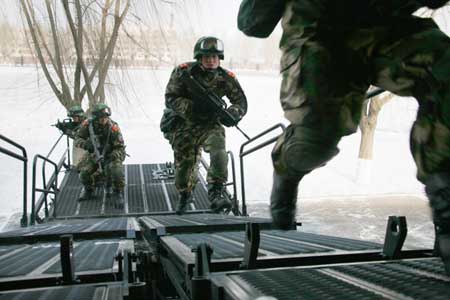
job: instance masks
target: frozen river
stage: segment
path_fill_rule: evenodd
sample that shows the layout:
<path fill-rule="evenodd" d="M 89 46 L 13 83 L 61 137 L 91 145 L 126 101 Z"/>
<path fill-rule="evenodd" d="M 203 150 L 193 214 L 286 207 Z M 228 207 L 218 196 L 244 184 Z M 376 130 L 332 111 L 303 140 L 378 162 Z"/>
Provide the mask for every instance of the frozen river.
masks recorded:
<path fill-rule="evenodd" d="M 313 172 L 304 179 L 300 187 L 298 219 L 308 231 L 360 238 L 381 242 L 384 236 L 386 219 L 390 215 L 406 215 L 409 226 L 408 245 L 414 247 L 432 247 L 433 232 L 426 200 L 423 194 L 423 187 L 415 178 L 415 167 L 408 148 L 409 129 L 415 116 L 416 107 L 415 100 L 398 98 L 385 105 L 380 115 L 378 129 L 375 136 L 374 159 L 371 164 L 370 183 L 361 182 L 358 176 L 358 162 L 359 133 L 344 138 L 339 145 L 342 152 L 326 166 Z M 148 163 L 172 161 L 172 153 L 168 144 L 159 131 L 159 122 L 164 104 L 164 90 L 171 70 L 142 70 L 131 70 L 126 73 L 113 70 L 109 83 L 113 88 L 108 99 L 113 111 L 112 118 L 118 122 L 123 132 L 129 155 L 125 163 Z M 65 117 L 65 110 L 56 100 L 43 77 L 32 67 L 10 67 L 2 66 L 0 70 L 0 133 L 26 147 L 30 161 L 36 153 L 45 155 L 60 133 L 50 125 Z M 279 122 L 285 123 L 278 100 L 280 77 L 275 73 L 256 73 L 237 71 L 237 77 L 246 93 L 249 103 L 249 112 L 239 125 L 251 137 Z M 270 146 L 246 158 L 246 193 L 250 214 L 267 217 L 272 171 L 270 156 Z M 0 222 L 13 212 L 20 211 L 22 206 L 21 175 L 21 164 L 0 153 Z M 235 129 L 227 129 L 227 148 L 238 156 L 240 146 L 246 139 Z"/>

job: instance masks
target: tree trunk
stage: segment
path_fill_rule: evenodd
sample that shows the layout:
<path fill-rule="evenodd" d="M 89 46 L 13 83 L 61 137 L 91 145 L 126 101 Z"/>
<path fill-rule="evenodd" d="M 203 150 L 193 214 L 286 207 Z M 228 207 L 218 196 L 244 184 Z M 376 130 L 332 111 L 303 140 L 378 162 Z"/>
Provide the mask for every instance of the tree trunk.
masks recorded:
<path fill-rule="evenodd" d="M 372 165 L 374 140 L 376 127 L 379 113 L 383 105 L 392 99 L 394 95 L 389 93 L 389 94 L 384 93 L 378 96 L 365 100 L 362 110 L 362 116 L 359 124 L 361 132 L 360 148 L 359 149 L 357 173 L 356 180 L 359 184 L 364 185 L 370 183 Z"/>

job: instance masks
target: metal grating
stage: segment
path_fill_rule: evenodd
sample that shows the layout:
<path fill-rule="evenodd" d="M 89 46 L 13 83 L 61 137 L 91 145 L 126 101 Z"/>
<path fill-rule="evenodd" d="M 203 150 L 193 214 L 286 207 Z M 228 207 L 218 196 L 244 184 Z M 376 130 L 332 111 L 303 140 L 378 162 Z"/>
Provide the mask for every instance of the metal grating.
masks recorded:
<path fill-rule="evenodd" d="M 149 211 L 168 211 L 168 206 L 166 201 L 166 197 L 163 190 L 162 186 L 158 184 L 153 184 L 149 185 L 146 185 L 145 188 L 146 195 L 148 208 L 149 208 Z"/>
<path fill-rule="evenodd" d="M 127 185 L 140 185 L 142 184 L 141 180 L 140 171 L 140 165 L 134 164 L 130 164 L 132 165 L 127 165 Z"/>
<path fill-rule="evenodd" d="M 303 232 L 291 231 L 273 230 L 269 233 L 272 235 L 295 240 L 300 241 L 312 243 L 323 246 L 330 247 L 335 249 L 346 250 L 370 250 L 383 248 L 383 245 L 371 242 L 350 239 L 330 236 L 321 235 Z"/>
<path fill-rule="evenodd" d="M 9 277 L 14 276 L 25 275 L 31 272 L 36 269 L 43 264 L 59 254 L 59 244 L 53 243 L 45 243 L 43 244 L 39 244 L 27 247 L 11 255 L 0 260 L 0 277 Z"/>
<path fill-rule="evenodd" d="M 153 171 L 159 170 L 158 169 L 158 165 L 156 164 L 146 164 L 142 165 L 142 166 L 145 184 L 149 184 L 160 183 L 161 181 L 161 180 L 153 178 Z"/>
<path fill-rule="evenodd" d="M 180 234 L 173 236 L 191 249 L 195 249 L 198 244 L 207 242 L 213 249 L 212 259 L 223 259 L 232 258 L 243 257 L 244 249 L 243 245 L 236 244 L 216 237 L 212 235 L 208 234 Z M 264 256 L 264 253 L 259 252 L 258 256 Z M 191 252 L 187 255 L 193 255 Z M 182 255 L 183 258 L 186 255 Z"/>
<path fill-rule="evenodd" d="M 76 170 L 72 169 L 68 171 L 67 171 L 65 176 L 66 176 L 65 186 L 75 186 L 79 185 L 79 174 Z"/>
<path fill-rule="evenodd" d="M 79 202 L 80 206 L 79 215 L 97 215 L 101 213 L 103 202 L 104 191 L 103 187 L 98 187 L 95 189 L 94 198 L 92 199 Z"/>
<path fill-rule="evenodd" d="M 210 205 L 210 202 L 208 198 L 208 194 L 206 188 L 200 183 L 200 179 L 194 190 L 194 196 L 196 209 L 209 209 Z"/>
<path fill-rule="evenodd" d="M 23 291 L 3 292 L 0 296 L 0 300 L 39 300 L 43 299 L 48 300 L 59 300 L 63 299 L 68 300 L 88 300 L 93 299 L 115 300 L 122 299 L 123 292 L 120 284 L 98 284 L 94 285 L 79 285 L 60 287 L 43 288 Z"/>
<path fill-rule="evenodd" d="M 249 217 L 238 217 L 230 215 L 226 215 L 209 213 L 198 213 L 194 214 L 186 214 L 181 216 L 175 215 L 170 215 L 150 216 L 142 217 L 143 221 L 149 219 L 151 224 L 151 220 L 155 220 L 160 224 L 167 227 L 185 226 L 200 225 L 229 225 L 244 224 L 250 222 L 262 224 L 271 224 L 271 220 L 269 219 Z"/>
<path fill-rule="evenodd" d="M 2 255 L 8 254 L 20 248 L 25 247 L 22 245 L 3 245 L 5 246 L 0 246 L 0 259 L 2 259 Z"/>
<path fill-rule="evenodd" d="M 310 270 L 288 269 L 286 270 L 258 271 L 247 272 L 237 275 L 228 275 L 229 278 L 238 283 L 243 282 L 249 285 L 259 292 L 266 296 L 270 296 L 280 300 L 286 299 L 287 300 L 294 299 L 298 300 L 317 299 L 341 299 L 358 300 L 365 299 L 369 300 L 385 299 L 385 298 L 370 291 L 363 289 L 322 273 L 317 270 Z"/>
<path fill-rule="evenodd" d="M 112 269 L 114 262 L 114 258 L 119 245 L 119 241 L 85 241 L 75 245 L 74 252 L 75 272 L 90 271 L 94 271 Z M 42 273 L 46 273 L 44 274 L 61 273 L 61 265 L 59 260 Z"/>
<path fill-rule="evenodd" d="M 420 260 L 408 261 L 402 262 L 402 265 L 415 269 L 417 271 L 434 273 L 442 276 L 446 276 L 445 270 L 442 261 L 438 259 L 429 259 L 427 260 Z"/>
<path fill-rule="evenodd" d="M 56 216 L 69 216 L 75 214 L 78 203 L 78 199 L 81 192 L 82 188 L 81 186 L 68 186 L 63 188 L 58 195 L 58 198 L 56 204 Z"/>
<path fill-rule="evenodd" d="M 136 185 L 132 186 L 128 186 L 127 185 L 126 190 L 128 197 L 128 209 L 130 213 L 142 212 L 146 211 L 144 209 L 144 205 L 142 197 L 142 189 L 140 185 Z"/>
<path fill-rule="evenodd" d="M 96 222 L 99 224 L 90 231 L 109 231 L 124 230 L 128 229 L 127 226 L 128 222 L 128 218 L 124 217 L 120 217 L 122 218 L 109 218 L 105 220 L 99 221 Z"/>
<path fill-rule="evenodd" d="M 67 234 L 71 233 L 74 234 L 83 232 L 86 233 L 90 232 L 111 231 L 127 230 L 128 217 L 120 217 L 119 218 L 99 219 L 93 219 L 75 220 L 60 222 L 62 221 L 55 221 L 44 224 L 0 233 L 0 239 L 6 240 L 10 237 L 21 236 L 32 236 L 55 235 Z"/>
<path fill-rule="evenodd" d="M 0 256 L 0 278 L 19 276 L 31 275 L 52 274 L 61 272 L 60 257 L 60 247 L 59 243 L 40 243 L 31 245 L 23 245 L 14 252 Z M 83 241 L 74 243 L 74 259 L 76 272 L 89 271 L 109 270 L 112 271 L 114 260 L 120 241 L 116 240 L 103 240 L 101 241 Z"/>
<path fill-rule="evenodd" d="M 283 240 L 270 236 L 270 231 L 266 231 L 267 234 L 261 235 L 260 240 L 260 249 L 262 249 L 283 255 L 292 254 L 320 253 L 333 251 L 330 249 L 321 247 L 308 244 L 300 243 L 296 242 L 292 240 Z M 245 236 L 245 232 L 226 232 L 218 234 L 223 237 L 240 243 L 244 245 Z"/>
<path fill-rule="evenodd" d="M 176 189 L 175 185 L 172 181 L 172 183 L 165 183 L 165 185 L 169 198 L 172 208 L 175 208 L 178 200 L 178 193 Z M 188 210 L 191 210 L 191 208 L 189 205 Z"/>
<path fill-rule="evenodd" d="M 351 265 L 333 268 L 332 270 L 352 277 L 348 280 L 354 279 L 355 283 L 367 282 L 373 285 L 385 288 L 391 290 L 391 294 L 398 294 L 415 299 L 426 299 L 447 300 L 450 294 L 450 280 L 448 277 L 440 278 L 433 276 L 434 272 L 431 271 L 430 274 L 418 272 L 424 266 L 419 266 L 419 269 L 414 268 L 416 263 L 401 263 L 370 264 L 362 265 Z M 438 273 L 443 273 L 444 270 L 442 262 L 439 269 L 438 259 L 434 259 L 434 266 L 438 268 Z M 425 259 L 422 264 L 427 261 Z"/>
<path fill-rule="evenodd" d="M 173 210 L 176 206 L 178 199 L 178 193 L 175 188 L 173 179 L 164 179 L 166 180 L 153 179 L 152 172 L 166 167 L 165 164 L 148 164 L 140 165 L 136 164 L 126 165 L 126 185 L 124 193 L 128 201 L 128 213 L 158 212 L 169 211 L 167 204 L 166 195 L 169 195 L 169 201 Z M 60 191 L 56 208 L 56 217 L 64 217 L 78 215 L 82 216 L 91 215 L 125 214 L 124 209 L 118 209 L 115 205 L 104 198 L 104 187 L 100 186 L 96 188 L 95 195 L 93 199 L 86 201 L 78 202 L 78 198 L 81 192 L 82 186 L 80 182 L 76 171 L 72 170 L 67 173 Z M 194 191 L 195 209 L 205 210 L 209 208 L 209 204 L 207 192 L 205 185 L 198 183 Z M 164 183 L 167 194 L 163 190 Z M 199 177 L 199 182 L 203 180 Z"/>

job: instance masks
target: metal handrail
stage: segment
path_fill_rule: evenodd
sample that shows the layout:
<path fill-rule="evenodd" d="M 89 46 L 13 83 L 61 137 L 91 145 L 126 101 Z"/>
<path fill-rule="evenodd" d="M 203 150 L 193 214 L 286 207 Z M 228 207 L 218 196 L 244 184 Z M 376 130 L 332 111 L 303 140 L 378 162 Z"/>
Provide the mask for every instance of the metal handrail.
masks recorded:
<path fill-rule="evenodd" d="M 227 151 L 227 155 L 230 156 L 231 165 L 232 171 L 232 181 L 228 181 L 225 185 L 226 186 L 232 185 L 233 187 L 232 205 L 233 205 L 232 210 L 233 214 L 237 215 L 241 215 L 241 211 L 240 213 L 239 210 L 237 195 L 236 175 L 235 168 L 235 162 L 233 153 L 231 151 Z M 201 156 L 200 162 L 205 169 L 208 170 L 209 166 L 205 159 Z"/>
<path fill-rule="evenodd" d="M 22 151 L 22 155 L 17 154 L 13 152 L 2 147 L 0 147 L 0 152 L 5 154 L 16 159 L 23 161 L 23 214 L 21 220 L 21 226 L 25 228 L 28 224 L 27 209 L 27 165 L 28 161 L 26 149 L 22 146 L 6 137 L 0 134 L 0 139 L 21 150 Z"/>
<path fill-rule="evenodd" d="M 55 195 L 55 203 L 58 191 L 57 185 L 58 179 L 58 165 L 48 158 L 38 154 L 35 154 L 33 161 L 32 184 L 32 201 L 31 206 L 30 225 L 35 225 L 36 221 L 39 211 L 41 207 L 36 210 L 36 192 L 42 192 L 44 195 L 45 211 L 45 215 L 48 219 L 48 213 L 47 194 L 51 193 Z M 36 167 L 38 158 L 44 160 L 42 169 L 43 185 L 43 189 L 36 188 Z M 45 162 L 51 163 L 54 167 L 54 172 L 52 173 L 51 180 L 46 184 L 45 171 Z"/>
<path fill-rule="evenodd" d="M 243 158 L 247 155 L 252 153 L 255 151 L 260 149 L 273 143 L 277 140 L 279 136 L 274 137 L 248 150 L 244 152 L 244 147 L 258 139 L 271 132 L 277 129 L 277 128 L 281 128 L 284 133 L 285 128 L 285 124 L 279 123 L 262 132 L 249 140 L 245 142 L 241 145 L 239 155 L 240 161 L 241 183 L 242 213 L 245 217 L 247 215 L 247 211 L 245 193 L 245 186 L 244 165 Z"/>
<path fill-rule="evenodd" d="M 49 158 L 65 134 L 61 134 L 51 148 L 45 157 L 41 155 L 35 155 L 33 162 L 33 168 L 32 199 L 32 208 L 30 224 L 34 225 L 38 219 L 39 212 L 44 204 L 45 218 L 49 218 L 49 213 L 47 197 L 48 193 L 55 194 L 53 210 L 53 217 L 56 217 L 56 209 L 58 186 L 58 175 L 63 166 L 67 168 L 66 169 L 70 167 L 70 147 L 69 138 L 67 135 L 67 147 L 57 164 Z M 38 158 L 43 159 L 42 170 L 42 177 L 43 189 L 36 188 L 36 167 Z M 51 163 L 55 168 L 50 176 L 50 180 L 46 181 L 46 176 L 45 167 L 47 162 Z M 36 192 L 40 192 L 42 193 L 36 203 Z M 67 165 L 65 163 L 67 157 Z"/>
<path fill-rule="evenodd" d="M 231 185 L 233 186 L 233 196 L 232 200 L 233 204 L 232 210 L 233 214 L 237 216 L 242 214 L 239 210 L 239 202 L 237 196 L 236 176 L 235 167 L 235 162 L 233 153 L 231 151 L 227 151 L 227 153 L 230 157 L 232 172 L 232 178 L 233 178 L 232 182 L 227 182 L 226 186 Z"/>

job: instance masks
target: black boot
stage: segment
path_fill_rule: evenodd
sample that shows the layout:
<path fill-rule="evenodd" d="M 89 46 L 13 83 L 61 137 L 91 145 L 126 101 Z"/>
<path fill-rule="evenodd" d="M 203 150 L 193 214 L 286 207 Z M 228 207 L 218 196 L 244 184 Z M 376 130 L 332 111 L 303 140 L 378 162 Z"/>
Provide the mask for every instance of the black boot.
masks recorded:
<path fill-rule="evenodd" d="M 123 209 L 124 207 L 124 199 L 123 192 L 120 190 L 114 190 L 112 196 L 114 203 L 114 207 L 118 209 Z"/>
<path fill-rule="evenodd" d="M 276 229 L 288 230 L 296 228 L 296 221 L 295 217 L 296 213 L 296 206 L 298 191 L 298 186 L 299 182 L 302 177 L 294 177 L 279 175 L 275 172 L 274 172 L 271 196 L 271 211 L 273 226 Z"/>
<path fill-rule="evenodd" d="M 210 209 L 215 213 L 227 213 L 231 210 L 232 206 L 232 203 L 229 198 L 223 185 L 224 184 L 220 184 L 217 183 L 208 185 L 208 197 L 211 204 L 210 205 Z"/>
<path fill-rule="evenodd" d="M 442 258 L 447 275 L 450 276 L 450 175 L 445 173 L 441 173 L 437 174 L 434 174 L 430 176 L 426 183 L 426 192 L 429 199 L 433 215 L 433 219 L 435 226 L 435 247 L 434 252 Z"/>
<path fill-rule="evenodd" d="M 446 223 L 445 227 L 437 225 L 436 228 L 435 252 L 435 254 L 439 255 L 443 261 L 445 270 L 448 276 L 450 276 L 450 220 L 447 220 Z M 446 230 L 443 229 L 447 227 Z"/>
<path fill-rule="evenodd" d="M 193 202 L 192 200 L 191 193 L 192 192 L 184 191 L 179 193 L 179 198 L 176 209 L 176 214 L 181 215 L 185 213 L 189 204 Z"/>
<path fill-rule="evenodd" d="M 80 195 L 78 199 L 78 201 L 84 201 L 92 199 L 94 195 L 94 192 L 92 188 L 88 187 L 83 187 L 83 188 Z"/>

